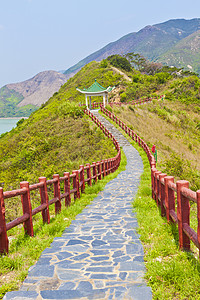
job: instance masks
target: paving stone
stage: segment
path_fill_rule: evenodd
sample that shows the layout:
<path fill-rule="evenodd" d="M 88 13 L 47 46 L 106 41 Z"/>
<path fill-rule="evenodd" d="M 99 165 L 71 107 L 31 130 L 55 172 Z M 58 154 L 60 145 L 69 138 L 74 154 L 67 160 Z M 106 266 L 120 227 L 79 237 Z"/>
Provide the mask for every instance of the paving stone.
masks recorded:
<path fill-rule="evenodd" d="M 133 287 L 129 288 L 128 297 L 133 297 L 134 300 L 139 300 L 143 299 L 144 300 L 148 300 L 152 299 L 152 293 L 150 287 L 148 287 L 144 284 L 135 284 Z"/>
<path fill-rule="evenodd" d="M 56 255 L 59 260 L 63 260 L 68 258 L 72 256 L 73 256 L 73 254 L 66 251 L 64 252 L 60 251 L 62 252 L 60 252 L 57 254 Z"/>
<path fill-rule="evenodd" d="M 94 256 L 96 257 L 91 257 L 92 260 L 98 261 L 102 261 L 109 260 L 109 256 Z"/>
<path fill-rule="evenodd" d="M 25 300 L 32 299 L 30 300 L 35 299 L 36 299 L 38 295 L 38 293 L 34 291 L 13 291 L 15 292 L 10 292 L 6 293 L 6 294 L 3 299 L 6 300 L 22 300 L 27 299 Z"/>
<path fill-rule="evenodd" d="M 122 271 L 141 271 L 145 270 L 145 267 L 143 263 L 137 262 L 133 262 L 127 261 L 129 262 L 124 262 L 120 263 L 120 267 L 119 270 Z"/>
<path fill-rule="evenodd" d="M 97 239 L 93 241 L 92 244 L 93 247 L 98 247 L 104 245 L 108 244 L 107 243 L 101 240 L 97 240 Z"/>
<path fill-rule="evenodd" d="M 54 266 L 48 266 L 48 265 L 44 267 L 43 265 L 36 265 L 32 267 L 31 268 L 30 267 L 31 271 L 29 274 L 30 277 L 53 277 L 54 275 Z"/>
<path fill-rule="evenodd" d="M 48 291 L 41 291 L 40 293 L 42 297 L 42 299 L 73 299 L 77 299 L 83 297 L 83 295 L 80 291 L 76 290 L 50 290 Z"/>
<path fill-rule="evenodd" d="M 122 252 L 121 250 L 119 251 L 115 251 L 113 255 L 111 256 L 115 257 L 119 257 L 125 254 L 123 250 Z"/>
<path fill-rule="evenodd" d="M 93 288 L 91 283 L 87 281 L 81 281 L 78 286 L 77 289 L 78 290 L 83 290 L 88 292 L 89 291 L 90 292 Z"/>
<path fill-rule="evenodd" d="M 90 277 L 92 279 L 114 279 L 118 276 L 115 274 L 107 274 L 102 273 L 98 274 L 91 274 Z"/>
<path fill-rule="evenodd" d="M 73 282 L 68 282 L 61 284 L 59 288 L 59 290 L 73 290 L 75 288 L 76 284 Z"/>
<path fill-rule="evenodd" d="M 75 269 L 79 270 L 85 266 L 85 264 L 83 263 L 73 263 L 72 261 L 68 262 L 69 261 L 65 261 L 57 263 L 58 268 L 59 267 L 63 267 L 61 268 L 66 269 L 72 270 L 74 269 L 77 270 Z"/>
<path fill-rule="evenodd" d="M 81 240 L 70 240 L 67 244 L 66 246 L 73 245 L 87 244 L 87 243 Z"/>
<path fill-rule="evenodd" d="M 127 272 L 120 272 L 119 277 L 121 280 L 125 280 L 126 276 L 127 276 Z"/>
<path fill-rule="evenodd" d="M 95 255 L 100 256 L 101 255 L 105 255 L 109 254 L 109 250 L 93 250 L 89 251 L 91 252 Z"/>
<path fill-rule="evenodd" d="M 77 261 L 82 260 L 83 260 L 88 257 L 90 257 L 90 255 L 86 253 L 83 254 L 75 256 L 73 256 L 73 260 Z"/>
<path fill-rule="evenodd" d="M 114 259 L 113 261 L 119 263 L 120 262 L 124 262 L 132 260 L 131 259 L 131 257 L 126 255 L 127 256 L 122 256 Z"/>
<path fill-rule="evenodd" d="M 60 268 L 58 268 L 56 273 L 58 277 L 58 279 L 65 281 L 69 280 L 70 281 L 81 279 L 83 279 L 83 277 L 81 273 L 82 272 L 76 271 L 68 270 Z"/>
<path fill-rule="evenodd" d="M 113 269 L 112 267 L 90 267 L 85 270 L 88 272 L 95 272 L 93 273 L 100 272 L 105 272 L 112 273 Z"/>

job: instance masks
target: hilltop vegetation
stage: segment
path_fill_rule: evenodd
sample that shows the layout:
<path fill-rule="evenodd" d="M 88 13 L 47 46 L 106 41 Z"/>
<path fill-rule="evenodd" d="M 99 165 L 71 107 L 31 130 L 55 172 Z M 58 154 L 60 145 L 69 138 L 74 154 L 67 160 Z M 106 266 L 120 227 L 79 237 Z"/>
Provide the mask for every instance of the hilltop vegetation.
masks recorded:
<path fill-rule="evenodd" d="M 170 68 L 161 66 L 156 69 L 154 63 L 147 63 L 142 60 L 140 67 L 142 72 L 134 70 L 126 73 L 132 78 L 132 82 L 127 82 L 121 87 L 120 94 L 121 102 L 129 103 L 134 99 L 145 97 L 152 97 L 160 100 L 153 100 L 153 104 L 143 105 L 136 107 L 129 105 L 122 106 L 121 108 L 114 106 L 113 111 L 117 115 L 151 146 L 155 144 L 158 151 L 158 168 L 167 173 L 181 179 L 189 180 L 192 188 L 196 190 L 200 188 L 200 166 L 199 162 L 200 152 L 200 80 L 198 76 L 188 72 L 184 72 L 175 68 Z M 162 94 L 166 95 L 161 99 L 161 97 Z"/>
<path fill-rule="evenodd" d="M 56 172 L 62 176 L 64 171 L 69 171 L 79 168 L 79 165 L 115 156 L 116 152 L 111 141 L 106 138 L 103 134 L 83 112 L 78 105 L 79 102 L 85 103 L 85 97 L 76 90 L 76 86 L 82 87 L 91 85 L 96 78 L 100 84 L 107 86 L 114 83 L 123 81 L 120 74 L 115 75 L 110 68 L 101 68 L 100 63 L 92 63 L 87 66 L 78 74 L 61 88 L 59 92 L 55 93 L 53 97 L 38 110 L 31 115 L 28 119 L 19 121 L 16 128 L 6 134 L 2 134 L 0 141 L 0 184 L 5 190 L 9 190 L 19 187 L 19 182 L 26 180 L 32 183 L 37 181 L 39 176 L 45 176 L 50 179 Z"/>

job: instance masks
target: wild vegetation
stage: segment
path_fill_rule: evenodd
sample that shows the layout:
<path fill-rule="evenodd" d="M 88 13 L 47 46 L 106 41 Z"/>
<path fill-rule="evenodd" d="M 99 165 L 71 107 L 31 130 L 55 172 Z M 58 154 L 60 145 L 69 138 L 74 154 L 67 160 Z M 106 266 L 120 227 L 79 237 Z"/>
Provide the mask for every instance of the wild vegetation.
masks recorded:
<path fill-rule="evenodd" d="M 195 190 L 200 189 L 200 166 L 199 162 L 200 152 L 200 118 L 199 114 L 200 108 L 200 80 L 198 76 L 193 73 L 183 71 L 179 69 L 166 67 L 159 67 L 153 63 L 150 63 L 140 56 L 130 53 L 127 57 L 131 65 L 137 66 L 138 71 L 134 68 L 131 72 L 126 72 L 132 80 L 132 82 L 126 82 L 121 88 L 120 93 L 121 102 L 125 102 L 128 104 L 120 108 L 114 106 L 112 110 L 118 116 L 151 146 L 155 143 L 158 153 L 158 166 L 160 170 L 178 178 L 190 181 L 191 188 Z M 153 103 L 146 105 L 142 105 L 135 107 L 127 103 L 142 97 L 153 97 Z M 126 69 L 121 67 L 124 71 Z"/>

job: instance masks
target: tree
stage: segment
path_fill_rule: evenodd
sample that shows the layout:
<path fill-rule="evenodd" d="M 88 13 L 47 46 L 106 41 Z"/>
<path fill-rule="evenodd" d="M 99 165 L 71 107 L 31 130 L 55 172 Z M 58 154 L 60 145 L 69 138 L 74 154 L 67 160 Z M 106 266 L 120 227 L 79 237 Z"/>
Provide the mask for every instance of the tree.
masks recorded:
<path fill-rule="evenodd" d="M 107 57 L 107 59 L 111 64 L 112 65 L 115 67 L 122 69 L 129 72 L 130 71 L 132 70 L 131 64 L 130 63 L 126 58 L 116 54 L 117 55 L 112 55 Z"/>
<path fill-rule="evenodd" d="M 132 52 L 132 53 L 125 54 L 126 59 L 130 62 L 131 66 L 140 71 L 142 71 L 142 70 L 146 64 L 147 62 L 147 60 L 141 55 L 137 53 Z"/>
<path fill-rule="evenodd" d="M 141 72 L 142 72 L 148 75 L 153 75 L 159 71 L 162 67 L 162 64 L 160 63 L 151 62 L 146 59 L 146 58 L 141 55 L 137 53 L 133 53 L 133 52 L 125 55 L 125 56 L 130 63 L 133 67 Z"/>

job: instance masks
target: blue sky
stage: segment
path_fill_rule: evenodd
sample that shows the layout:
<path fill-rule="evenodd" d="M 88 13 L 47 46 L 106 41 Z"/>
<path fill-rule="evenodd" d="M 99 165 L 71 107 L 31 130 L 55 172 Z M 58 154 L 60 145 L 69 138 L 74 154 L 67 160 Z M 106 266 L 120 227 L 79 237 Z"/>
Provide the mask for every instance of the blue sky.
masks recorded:
<path fill-rule="evenodd" d="M 19 82 L 30 78 L 42 71 L 47 70 L 64 70 L 70 67 L 86 56 L 128 33 L 138 31 L 147 25 L 151 25 L 163 22 L 172 19 L 181 18 L 190 19 L 200 17 L 200 0 L 194 0 L 189 1 L 183 0 L 170 0 L 166 1 L 154 0 L 149 1 L 139 0 L 72 0 L 0 0 L 0 87 L 8 83 Z"/>

